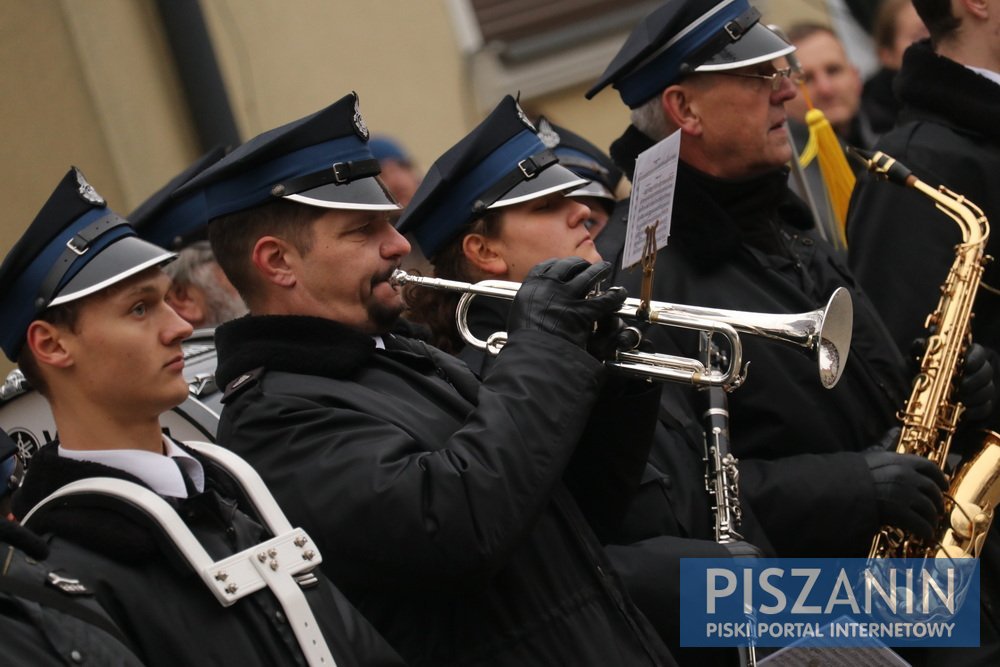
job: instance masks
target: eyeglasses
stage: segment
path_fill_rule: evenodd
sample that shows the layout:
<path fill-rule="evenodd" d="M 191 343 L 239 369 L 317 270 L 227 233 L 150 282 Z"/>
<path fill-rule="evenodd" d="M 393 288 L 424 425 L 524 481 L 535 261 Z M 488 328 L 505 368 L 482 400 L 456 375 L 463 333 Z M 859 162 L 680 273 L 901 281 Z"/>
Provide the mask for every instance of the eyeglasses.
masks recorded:
<path fill-rule="evenodd" d="M 781 88 L 782 84 L 785 79 L 792 79 L 793 73 L 791 66 L 777 70 L 771 74 L 764 74 L 744 73 L 724 70 L 713 72 L 719 74 L 744 78 L 751 78 L 769 81 L 771 86 L 771 91 L 776 92 Z"/>

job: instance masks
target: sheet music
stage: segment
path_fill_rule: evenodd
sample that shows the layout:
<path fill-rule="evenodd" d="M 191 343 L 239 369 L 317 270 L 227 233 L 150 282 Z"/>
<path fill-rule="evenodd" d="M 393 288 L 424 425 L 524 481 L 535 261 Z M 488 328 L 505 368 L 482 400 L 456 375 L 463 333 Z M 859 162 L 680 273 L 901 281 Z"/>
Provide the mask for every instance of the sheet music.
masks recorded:
<path fill-rule="evenodd" d="M 627 269 L 640 261 L 645 239 L 644 229 L 659 221 L 656 236 L 656 247 L 662 249 L 668 242 L 681 135 L 679 130 L 638 155 L 636 162 L 623 257 L 622 268 Z"/>

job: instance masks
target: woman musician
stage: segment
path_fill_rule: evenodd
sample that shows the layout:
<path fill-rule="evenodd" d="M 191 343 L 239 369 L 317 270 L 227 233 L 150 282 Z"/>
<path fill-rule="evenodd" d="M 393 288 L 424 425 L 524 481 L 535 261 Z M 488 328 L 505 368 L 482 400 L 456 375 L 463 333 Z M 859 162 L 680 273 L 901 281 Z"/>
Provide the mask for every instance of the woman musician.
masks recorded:
<path fill-rule="evenodd" d="M 574 199 L 572 193 L 586 182 L 560 165 L 552 164 L 526 187 L 504 193 L 498 184 L 509 170 L 517 168 L 525 150 L 503 159 L 500 149 L 489 151 L 490 137 L 473 133 L 451 149 L 429 170 L 445 176 L 425 181 L 399 223 L 400 232 L 412 233 L 433 266 L 435 278 L 467 282 L 491 279 L 522 282 L 533 266 L 547 259 L 577 256 L 591 262 L 602 261 L 588 232 L 589 208 Z M 611 525 L 595 526 L 606 550 L 636 603 L 652 622 L 682 665 L 704 660 L 726 664 L 734 661 L 735 650 L 679 649 L 679 558 L 684 557 L 720 557 L 758 554 L 771 547 L 751 516 L 744 518 L 744 533 L 751 542 L 739 541 L 724 545 L 714 542 L 711 504 L 704 487 L 704 441 L 699 421 L 682 392 L 692 389 L 665 383 L 662 391 L 674 394 L 678 400 L 665 402 L 657 421 L 650 454 L 639 487 L 620 520 Z M 456 331 L 455 312 L 460 294 L 411 284 L 406 292 L 411 318 L 430 327 L 434 344 L 457 355 L 482 376 L 489 372 L 492 355 L 464 343 Z M 471 304 L 466 322 L 472 333 L 484 341 L 492 333 L 505 330 L 510 301 L 478 296 Z M 459 152 L 464 156 L 464 172 L 477 174 L 480 178 L 448 181 L 448 165 L 454 165 Z M 528 153 L 545 148 L 540 142 L 525 149 Z M 594 453 L 577 451 L 582 461 Z M 611 377 L 611 383 L 625 384 L 624 379 Z M 492 170 L 476 169 L 490 162 Z M 613 453 L 613 440 L 607 440 L 608 450 Z M 467 204 L 486 203 L 475 210 Z M 586 509 L 587 499 L 577 498 Z"/>

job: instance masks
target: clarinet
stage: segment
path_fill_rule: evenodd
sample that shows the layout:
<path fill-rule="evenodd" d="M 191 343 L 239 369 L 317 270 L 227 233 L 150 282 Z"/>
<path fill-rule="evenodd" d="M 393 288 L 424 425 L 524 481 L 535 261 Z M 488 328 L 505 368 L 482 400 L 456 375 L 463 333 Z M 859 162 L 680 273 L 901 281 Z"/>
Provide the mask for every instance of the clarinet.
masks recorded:
<path fill-rule="evenodd" d="M 739 495 L 737 459 L 730 451 L 728 398 L 725 388 L 718 386 L 705 386 L 700 389 L 705 409 L 702 416 L 705 438 L 706 490 L 712 498 L 715 528 L 715 539 L 720 545 L 743 540 L 743 536 L 739 533 L 742 517 Z M 706 367 L 716 369 L 725 366 L 724 353 L 712 342 L 711 334 L 703 331 L 700 335 L 700 354 Z M 751 629 L 749 645 L 737 647 L 741 667 L 756 667 L 755 640 L 755 615 L 752 609 L 745 609 L 745 615 Z"/>
<path fill-rule="evenodd" d="M 705 435 L 706 490 L 712 498 L 715 521 L 715 539 L 720 545 L 745 539 L 738 531 L 741 525 L 742 515 L 738 494 L 738 461 L 730 452 L 728 398 L 724 388 L 717 386 L 701 387 L 704 403 L 703 424 Z M 724 363 L 723 354 L 712 342 L 709 334 L 702 332 L 701 337 L 700 351 L 707 367 L 718 368 Z"/>

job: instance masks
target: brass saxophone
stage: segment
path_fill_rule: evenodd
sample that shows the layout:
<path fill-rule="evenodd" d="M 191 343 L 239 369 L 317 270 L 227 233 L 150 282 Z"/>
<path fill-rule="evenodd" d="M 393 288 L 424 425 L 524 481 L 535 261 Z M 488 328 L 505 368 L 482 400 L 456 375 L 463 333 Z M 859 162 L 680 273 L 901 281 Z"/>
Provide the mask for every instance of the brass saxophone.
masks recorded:
<path fill-rule="evenodd" d="M 1000 434 L 987 430 L 982 448 L 974 457 L 953 471 L 948 470 L 947 459 L 952 439 L 964 408 L 953 396 L 971 334 L 970 327 L 973 305 L 986 263 L 985 248 L 990 231 L 988 221 L 979 207 L 943 186 L 936 189 L 919 180 L 905 167 L 880 151 L 872 155 L 851 149 L 875 176 L 915 189 L 934 201 L 937 208 L 957 222 L 962 232 L 962 242 L 956 246 L 956 258 L 942 287 L 940 301 L 924 323 L 929 335 L 921 366 L 904 411 L 899 416 L 902 423 L 896 451 L 923 456 L 937 464 L 948 477 L 949 488 L 945 495 L 945 508 L 932 541 L 928 542 L 894 527 L 883 526 L 874 538 L 870 553 L 871 558 L 978 558 L 1000 499 Z"/>

